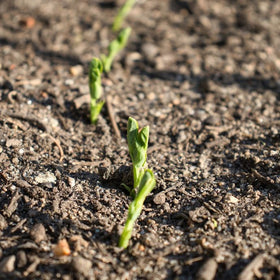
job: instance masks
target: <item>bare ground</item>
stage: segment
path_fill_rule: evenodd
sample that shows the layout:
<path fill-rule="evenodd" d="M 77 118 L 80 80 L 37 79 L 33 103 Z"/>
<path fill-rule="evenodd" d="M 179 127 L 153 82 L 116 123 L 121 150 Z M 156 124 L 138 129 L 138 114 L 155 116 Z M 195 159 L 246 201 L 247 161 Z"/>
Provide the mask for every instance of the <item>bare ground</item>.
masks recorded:
<path fill-rule="evenodd" d="M 57 0 L 49 1 L 2 0 L 0 4 L 0 258 L 0 279 L 228 279 L 280 279 L 280 206 L 279 191 L 280 185 L 279 142 L 280 108 L 279 104 L 280 82 L 280 17 L 280 1 L 212 0 L 187 1 L 183 0 L 138 1 L 125 22 L 133 31 L 128 46 L 117 58 L 109 75 L 103 77 L 104 92 L 109 99 L 122 139 L 117 138 L 109 117 L 111 110 L 105 107 L 96 126 L 89 124 L 87 69 L 91 58 L 106 52 L 107 45 L 115 36 L 111 30 L 111 24 L 122 1 Z M 126 123 L 129 116 L 136 118 L 141 126 L 150 125 L 150 138 L 148 163 L 157 176 L 157 187 L 147 199 L 142 213 L 136 224 L 128 250 L 119 250 L 117 243 L 131 199 L 121 186 L 122 182 L 131 182 L 130 163 L 126 141 Z M 58 257 L 54 256 L 54 246 L 65 238 L 69 244 L 71 252 L 69 256 Z"/>

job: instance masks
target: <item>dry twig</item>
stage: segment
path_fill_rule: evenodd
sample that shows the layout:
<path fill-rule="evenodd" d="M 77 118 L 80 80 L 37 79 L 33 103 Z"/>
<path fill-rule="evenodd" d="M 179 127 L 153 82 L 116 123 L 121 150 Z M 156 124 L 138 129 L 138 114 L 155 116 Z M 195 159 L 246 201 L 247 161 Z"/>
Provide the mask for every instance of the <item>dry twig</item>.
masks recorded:
<path fill-rule="evenodd" d="M 45 133 L 40 136 L 42 137 L 49 137 L 52 141 L 52 142 L 56 144 L 58 148 L 60 153 L 60 157 L 59 162 L 62 162 L 64 158 L 64 153 L 62 148 L 60 144 L 60 141 L 55 138 L 49 134 Z"/>
<path fill-rule="evenodd" d="M 114 112 L 111 101 L 111 98 L 108 94 L 106 97 L 106 105 L 108 112 L 109 117 L 112 124 L 113 129 L 115 134 L 118 139 L 120 139 L 121 138 L 121 134 L 119 129 L 115 120 Z"/>

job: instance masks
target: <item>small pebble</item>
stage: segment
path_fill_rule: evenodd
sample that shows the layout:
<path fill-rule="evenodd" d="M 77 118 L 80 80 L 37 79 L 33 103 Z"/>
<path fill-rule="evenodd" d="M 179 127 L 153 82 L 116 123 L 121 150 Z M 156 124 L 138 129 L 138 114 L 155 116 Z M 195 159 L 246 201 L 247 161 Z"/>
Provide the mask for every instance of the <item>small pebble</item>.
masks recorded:
<path fill-rule="evenodd" d="M 82 250 L 83 248 L 87 248 L 89 244 L 88 243 L 86 240 L 85 241 L 81 235 L 73 235 L 70 239 L 69 241 L 72 246 L 73 246 L 74 250 L 75 251 L 77 252 Z"/>
<path fill-rule="evenodd" d="M 149 60 L 154 59 L 154 58 L 158 53 L 158 47 L 156 45 L 149 43 L 145 43 L 147 44 L 143 44 L 141 49 L 144 56 Z"/>
<path fill-rule="evenodd" d="M 31 238 L 37 243 L 39 243 L 44 240 L 46 240 L 46 232 L 44 227 L 43 224 L 39 223 L 37 224 L 35 224 L 31 230 L 30 233 Z"/>
<path fill-rule="evenodd" d="M 167 196 L 163 193 L 160 193 L 156 195 L 155 196 L 153 200 L 154 203 L 158 205 L 161 204 L 165 203 L 166 197 Z"/>
<path fill-rule="evenodd" d="M 141 92 L 137 94 L 138 96 L 139 101 L 140 100 L 144 100 L 145 98 L 145 94 L 142 92 Z"/>
<path fill-rule="evenodd" d="M 208 117 L 204 120 L 204 122 L 206 125 L 217 126 L 221 124 L 221 119 L 219 115 L 212 115 Z"/>
<path fill-rule="evenodd" d="M 9 139 L 6 141 L 6 145 L 9 149 L 9 147 L 17 147 L 22 145 L 22 144 L 21 140 L 15 139 Z"/>
<path fill-rule="evenodd" d="M 80 256 L 75 256 L 77 257 L 74 257 L 71 264 L 73 269 L 77 272 L 80 273 L 86 277 L 89 276 L 91 269 L 92 265 L 91 261 L 84 258 Z"/>
<path fill-rule="evenodd" d="M 181 101 L 178 97 L 176 100 L 175 98 L 172 102 L 172 104 L 176 106 L 180 105 Z"/>
<path fill-rule="evenodd" d="M 19 249 L 24 249 L 37 250 L 38 248 L 38 247 L 35 243 L 28 241 L 26 242 L 21 244 L 16 247 Z"/>
<path fill-rule="evenodd" d="M 230 203 L 234 204 L 238 203 L 239 200 L 235 197 L 231 195 L 229 195 L 227 199 L 228 203 Z"/>
<path fill-rule="evenodd" d="M 23 180 L 17 180 L 15 184 L 17 185 L 15 186 L 17 186 L 24 189 L 25 188 L 32 188 L 32 187 L 27 181 Z"/>
<path fill-rule="evenodd" d="M 74 84 L 74 81 L 71 79 L 66 79 L 64 83 L 66 86 L 70 86 Z"/>
<path fill-rule="evenodd" d="M 196 279 L 201 280 L 211 280 L 215 278 L 216 273 L 218 266 L 218 265 L 214 258 L 210 258 L 201 266 L 198 272 Z"/>
<path fill-rule="evenodd" d="M 75 179 L 71 177 L 69 177 L 67 178 L 68 182 L 68 183 L 70 187 L 74 187 L 76 182 L 75 183 Z"/>
<path fill-rule="evenodd" d="M 25 251 L 21 250 L 19 251 L 18 251 L 16 256 L 17 262 L 17 267 L 20 268 L 25 267 L 27 263 L 27 257 Z"/>
<path fill-rule="evenodd" d="M 143 235 L 142 240 L 144 244 L 144 245 L 152 247 L 157 243 L 157 240 L 156 236 L 152 233 L 147 233 Z"/>
<path fill-rule="evenodd" d="M 7 223 L 4 217 L 0 214 L 0 229 L 2 232 L 5 228 L 6 230 L 7 224 Z"/>
<path fill-rule="evenodd" d="M 16 257 L 13 255 L 6 257 L 0 262 L 0 272 L 6 273 L 14 271 L 15 265 L 15 263 Z"/>
<path fill-rule="evenodd" d="M 75 65 L 77 66 L 72 66 L 70 69 L 70 74 L 74 76 L 77 76 L 83 73 L 83 67 L 80 65 Z"/>
<path fill-rule="evenodd" d="M 147 99 L 150 100 L 154 100 L 156 98 L 156 94 L 154 92 L 150 92 L 147 96 Z"/>
<path fill-rule="evenodd" d="M 54 174 L 50 172 L 45 172 L 47 173 L 42 173 L 35 177 L 35 181 L 38 183 L 43 183 L 41 184 L 48 183 L 54 183 L 56 182 L 56 178 Z"/>
<path fill-rule="evenodd" d="M 126 56 L 125 61 L 126 66 L 132 66 L 135 62 L 136 61 L 141 59 L 141 54 L 137 52 L 130 52 L 132 53 L 128 53 Z"/>
<path fill-rule="evenodd" d="M 74 104 L 76 109 L 79 109 L 83 104 L 90 103 L 90 97 L 87 93 L 86 95 L 83 95 L 74 99 Z"/>
<path fill-rule="evenodd" d="M 69 256 L 71 253 L 71 251 L 68 243 L 66 239 L 61 239 L 63 240 L 60 240 L 54 248 L 53 251 L 54 255 L 58 257 L 67 256 Z"/>
<path fill-rule="evenodd" d="M 164 210 L 166 211 L 170 211 L 170 207 L 169 203 L 165 202 L 163 205 Z"/>

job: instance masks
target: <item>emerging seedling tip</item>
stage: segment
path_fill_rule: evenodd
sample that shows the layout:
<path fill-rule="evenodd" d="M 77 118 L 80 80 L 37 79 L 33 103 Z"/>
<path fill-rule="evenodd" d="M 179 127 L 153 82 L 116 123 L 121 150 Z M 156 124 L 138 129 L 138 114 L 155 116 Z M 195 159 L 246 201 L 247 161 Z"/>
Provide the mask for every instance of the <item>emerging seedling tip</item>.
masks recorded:
<path fill-rule="evenodd" d="M 99 114 L 104 104 L 104 101 L 100 101 L 100 99 L 102 95 L 101 76 L 103 71 L 103 65 L 101 61 L 97 58 L 93 58 L 90 64 L 89 75 L 89 80 L 90 98 L 91 96 L 90 105 L 90 117 L 91 123 L 96 124 L 98 117 Z"/>

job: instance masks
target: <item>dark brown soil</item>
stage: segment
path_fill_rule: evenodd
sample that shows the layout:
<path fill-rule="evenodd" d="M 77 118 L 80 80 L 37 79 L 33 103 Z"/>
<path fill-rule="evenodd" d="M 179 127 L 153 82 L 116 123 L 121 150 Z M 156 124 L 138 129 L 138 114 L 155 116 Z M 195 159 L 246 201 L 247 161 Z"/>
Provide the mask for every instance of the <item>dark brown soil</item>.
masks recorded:
<path fill-rule="evenodd" d="M 121 139 L 117 139 L 105 106 L 96 127 L 89 123 L 88 85 L 87 70 L 91 58 L 105 53 L 109 43 L 115 36 L 111 30 L 113 19 L 123 1 L 57 0 L 2 0 L 0 4 L 0 267 L 0 279 L 121 279 L 280 279 L 280 138 L 279 134 L 280 122 L 280 1 L 218 0 L 168 0 L 138 1 L 124 23 L 134 29 L 127 47 L 117 58 L 109 75 L 103 77 L 104 92 L 110 98 L 115 120 L 121 133 Z M 141 126 L 150 125 L 150 139 L 148 161 L 157 178 L 157 186 L 147 199 L 142 214 L 137 221 L 128 250 L 119 250 L 117 244 L 131 199 L 120 183 L 131 183 L 130 162 L 126 141 L 126 123 L 129 115 L 138 120 Z M 70 256 L 54 256 L 54 247 L 61 239 L 66 239 L 71 249 Z"/>

